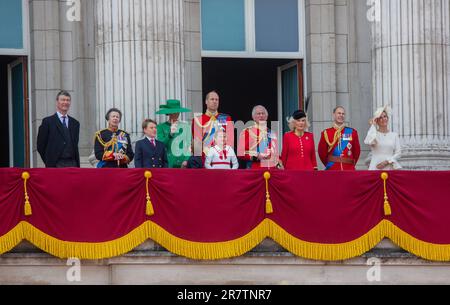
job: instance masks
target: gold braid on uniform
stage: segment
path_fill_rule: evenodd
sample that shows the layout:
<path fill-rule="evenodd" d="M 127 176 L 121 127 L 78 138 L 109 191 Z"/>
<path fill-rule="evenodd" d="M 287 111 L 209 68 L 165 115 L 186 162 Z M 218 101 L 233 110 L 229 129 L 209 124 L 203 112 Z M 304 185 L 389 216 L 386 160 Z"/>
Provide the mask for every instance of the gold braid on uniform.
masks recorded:
<path fill-rule="evenodd" d="M 336 131 L 334 135 L 334 137 L 333 142 L 330 142 L 329 139 L 328 134 L 326 130 L 324 132 L 324 138 L 329 147 L 328 149 L 328 153 L 330 153 L 332 150 L 335 144 L 340 140 L 342 133 L 342 132 L 345 127 L 346 126 L 338 128 L 335 127 Z"/>
<path fill-rule="evenodd" d="M 104 129 L 97 132 L 95 137 L 103 147 L 104 149 L 104 154 L 102 159 L 104 159 L 105 158 L 106 150 L 107 149 L 112 146 L 112 152 L 117 152 L 118 148 L 118 137 L 117 135 L 113 136 L 112 137 L 110 141 L 106 142 L 102 139 L 101 134 L 102 130 L 103 131 L 108 129 Z M 119 134 L 119 136 L 125 136 L 126 134 L 125 132 L 121 131 Z M 126 161 L 129 161 L 129 159 L 127 155 L 125 155 Z"/>
<path fill-rule="evenodd" d="M 206 133 L 206 137 L 208 137 L 211 135 L 212 130 L 212 126 L 211 126 L 217 119 L 215 116 L 207 112 L 207 115 L 210 116 L 210 119 L 205 125 L 201 124 L 198 117 L 194 117 L 194 121 L 196 124 L 196 125 L 203 129 L 209 128 L 208 132 Z M 205 136 L 202 132 L 202 138 L 204 138 Z"/>
<path fill-rule="evenodd" d="M 255 148 L 260 144 L 262 139 L 266 138 L 268 133 L 267 134 L 267 130 L 265 131 L 264 131 L 258 127 L 255 127 L 256 128 L 260 131 L 260 135 L 259 136 L 252 131 L 253 130 L 251 129 L 255 126 L 248 128 L 249 134 L 252 138 L 252 139 L 256 140 L 256 144 L 251 147 L 249 147 L 249 150 L 253 150 Z"/>
<path fill-rule="evenodd" d="M 104 142 L 104 141 L 101 137 L 101 132 L 107 129 L 102 129 L 104 130 L 97 131 L 95 135 L 94 140 L 97 139 L 102 146 L 105 147 L 105 145 L 108 143 Z"/>

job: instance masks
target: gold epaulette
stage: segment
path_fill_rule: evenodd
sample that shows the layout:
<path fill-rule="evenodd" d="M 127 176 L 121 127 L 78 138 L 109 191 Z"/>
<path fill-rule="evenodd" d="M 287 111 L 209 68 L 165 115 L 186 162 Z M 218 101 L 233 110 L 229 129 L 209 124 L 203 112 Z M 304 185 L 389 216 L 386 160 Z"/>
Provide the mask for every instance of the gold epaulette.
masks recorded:
<path fill-rule="evenodd" d="M 206 128 L 210 126 L 213 121 L 211 118 L 208 122 L 209 123 L 207 123 L 204 125 L 200 122 L 199 117 L 194 117 L 194 120 L 195 124 L 201 128 Z M 202 117 L 201 115 L 200 117 Z"/>
<path fill-rule="evenodd" d="M 94 137 L 94 142 L 96 138 L 102 146 L 105 146 L 106 144 L 102 138 L 101 136 L 101 132 L 106 131 L 104 130 L 108 130 L 107 128 L 97 131 Z"/>
<path fill-rule="evenodd" d="M 94 139 L 94 142 L 96 138 L 103 147 L 107 147 L 111 145 L 112 144 L 114 144 L 117 140 L 116 141 L 113 137 L 110 141 L 106 142 L 105 142 L 101 136 L 101 133 L 106 130 L 110 130 L 107 128 L 101 130 L 96 132 Z M 124 136 L 129 135 L 124 131 L 119 129 L 119 130 L 116 131 L 120 133 L 118 134 L 121 135 L 123 134 Z"/>

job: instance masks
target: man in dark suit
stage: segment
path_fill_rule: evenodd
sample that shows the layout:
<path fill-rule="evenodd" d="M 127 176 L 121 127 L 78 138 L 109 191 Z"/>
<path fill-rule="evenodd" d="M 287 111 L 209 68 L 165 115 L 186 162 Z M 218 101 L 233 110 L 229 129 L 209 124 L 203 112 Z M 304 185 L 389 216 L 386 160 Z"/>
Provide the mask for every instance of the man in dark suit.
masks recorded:
<path fill-rule="evenodd" d="M 164 143 L 156 140 L 157 130 L 157 123 L 152 120 L 148 119 L 143 122 L 142 126 L 145 136 L 145 138 L 136 142 L 135 153 L 135 168 L 168 168 L 168 163 L 166 149 Z"/>
<path fill-rule="evenodd" d="M 68 116 L 68 112 L 71 104 L 71 97 L 69 93 L 65 91 L 60 91 L 56 98 L 56 105 L 57 111 L 54 115 L 44 118 L 38 132 L 37 143 L 37 149 L 41 157 L 47 168 L 80 167 L 80 160 L 78 146 L 80 125 L 78 121 L 72 117 Z"/>

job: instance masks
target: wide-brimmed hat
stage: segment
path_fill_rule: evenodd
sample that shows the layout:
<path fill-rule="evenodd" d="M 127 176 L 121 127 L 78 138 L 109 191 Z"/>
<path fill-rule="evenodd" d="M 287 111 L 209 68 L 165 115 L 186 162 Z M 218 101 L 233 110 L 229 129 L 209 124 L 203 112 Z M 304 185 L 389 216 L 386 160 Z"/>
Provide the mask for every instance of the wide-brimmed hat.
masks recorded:
<path fill-rule="evenodd" d="M 166 105 L 162 105 L 160 106 L 160 110 L 155 113 L 158 114 L 167 115 L 171 114 L 180 113 L 191 112 L 191 110 L 186 108 L 182 108 L 181 106 L 181 102 L 178 100 L 167 100 L 166 103 Z"/>
<path fill-rule="evenodd" d="M 386 112 L 388 116 L 390 116 L 391 110 L 390 106 L 389 105 L 385 105 L 387 106 L 380 107 L 376 110 L 372 119 L 373 122 L 380 118 L 383 112 Z"/>

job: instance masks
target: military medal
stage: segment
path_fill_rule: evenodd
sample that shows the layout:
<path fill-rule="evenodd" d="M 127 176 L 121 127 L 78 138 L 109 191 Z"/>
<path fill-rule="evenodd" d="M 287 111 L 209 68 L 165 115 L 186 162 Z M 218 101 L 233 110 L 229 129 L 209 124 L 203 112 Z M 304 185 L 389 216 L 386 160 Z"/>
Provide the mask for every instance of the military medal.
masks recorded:
<path fill-rule="evenodd" d="M 352 141 L 352 134 L 344 134 L 343 136 L 343 140 L 346 141 Z"/>

